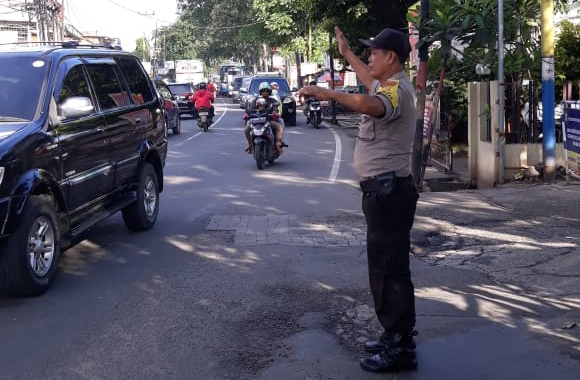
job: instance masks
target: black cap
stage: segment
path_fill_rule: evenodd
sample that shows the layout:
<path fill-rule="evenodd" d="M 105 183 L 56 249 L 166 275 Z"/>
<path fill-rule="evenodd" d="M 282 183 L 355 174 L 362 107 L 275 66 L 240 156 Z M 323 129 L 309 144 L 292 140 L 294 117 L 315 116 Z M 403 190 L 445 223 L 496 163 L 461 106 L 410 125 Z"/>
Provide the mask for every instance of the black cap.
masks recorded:
<path fill-rule="evenodd" d="M 377 36 L 367 39 L 359 39 L 358 41 L 364 46 L 394 51 L 399 57 L 402 62 L 406 60 L 410 52 L 409 36 L 395 29 L 385 28 Z"/>

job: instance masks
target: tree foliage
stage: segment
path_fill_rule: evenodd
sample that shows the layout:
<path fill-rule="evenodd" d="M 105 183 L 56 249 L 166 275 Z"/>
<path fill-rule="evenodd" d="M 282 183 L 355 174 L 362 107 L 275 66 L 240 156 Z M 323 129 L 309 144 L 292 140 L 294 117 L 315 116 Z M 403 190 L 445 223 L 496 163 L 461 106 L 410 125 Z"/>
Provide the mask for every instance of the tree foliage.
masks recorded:
<path fill-rule="evenodd" d="M 142 37 L 135 40 L 136 44 L 135 50 L 132 52 L 143 61 L 150 61 L 151 57 L 151 53 L 149 44 L 146 38 Z"/>
<path fill-rule="evenodd" d="M 262 45 L 269 47 L 276 47 L 278 52 L 289 58 L 299 53 L 311 60 L 322 63 L 323 52 L 328 50 L 328 38 L 334 25 L 339 25 L 350 39 L 373 36 L 386 26 L 403 30 L 406 26 L 405 16 L 407 8 L 416 0 L 397 0 L 386 2 L 382 0 L 335 0 L 330 7 L 328 1 L 314 0 L 178 0 L 179 21 L 175 24 L 160 30 L 157 37 L 163 42 L 167 59 L 194 58 L 204 59 L 209 64 L 225 59 L 243 60 L 246 64 L 255 65 L 262 58 L 263 52 Z"/>
<path fill-rule="evenodd" d="M 568 21 L 563 21 L 561 25 L 561 30 L 559 34 L 555 48 L 555 60 L 556 80 L 557 84 L 562 84 L 566 80 L 570 80 L 575 81 L 580 80 L 580 26 L 575 25 Z"/>

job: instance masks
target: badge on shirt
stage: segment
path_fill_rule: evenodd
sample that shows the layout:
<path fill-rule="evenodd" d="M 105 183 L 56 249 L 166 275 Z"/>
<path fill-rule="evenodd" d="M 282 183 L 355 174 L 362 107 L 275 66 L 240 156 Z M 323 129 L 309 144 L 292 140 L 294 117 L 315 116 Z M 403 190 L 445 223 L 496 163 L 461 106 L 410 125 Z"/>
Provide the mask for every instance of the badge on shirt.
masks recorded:
<path fill-rule="evenodd" d="M 394 108 L 398 108 L 398 92 L 399 80 L 389 79 L 384 85 L 380 85 L 377 90 L 377 94 L 382 94 L 386 96 L 390 101 Z"/>

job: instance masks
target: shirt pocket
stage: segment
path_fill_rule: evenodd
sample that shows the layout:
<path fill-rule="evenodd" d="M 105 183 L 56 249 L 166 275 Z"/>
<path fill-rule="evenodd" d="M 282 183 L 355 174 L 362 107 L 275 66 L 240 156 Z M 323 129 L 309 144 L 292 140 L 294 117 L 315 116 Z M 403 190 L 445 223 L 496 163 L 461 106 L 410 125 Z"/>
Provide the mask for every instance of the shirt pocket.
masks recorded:
<path fill-rule="evenodd" d="M 359 128 L 358 138 L 362 140 L 369 141 L 371 141 L 375 139 L 375 131 L 374 120 L 368 116 L 363 114 Z"/>

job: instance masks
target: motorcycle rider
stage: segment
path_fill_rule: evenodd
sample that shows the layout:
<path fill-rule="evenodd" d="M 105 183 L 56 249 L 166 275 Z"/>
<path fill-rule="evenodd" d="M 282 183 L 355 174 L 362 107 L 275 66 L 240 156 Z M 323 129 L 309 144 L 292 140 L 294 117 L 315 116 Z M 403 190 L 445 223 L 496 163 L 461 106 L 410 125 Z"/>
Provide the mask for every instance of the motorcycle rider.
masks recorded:
<path fill-rule="evenodd" d="M 216 88 L 214 84 L 213 84 L 211 79 L 208 79 L 207 86 L 207 90 L 213 94 L 215 99 L 216 89 Z"/>
<path fill-rule="evenodd" d="M 279 102 L 275 97 L 271 96 L 272 92 L 271 84 L 267 82 L 261 82 L 259 86 L 259 91 L 260 97 L 255 104 L 258 106 L 258 101 L 265 100 L 267 103 L 273 119 L 269 122 L 275 134 L 276 142 L 276 149 L 279 154 L 283 154 L 282 146 L 288 146 L 283 141 L 283 128 L 279 121 L 280 119 L 280 115 L 278 111 Z M 248 154 L 253 154 L 253 144 L 250 132 L 251 128 L 248 124 L 244 129 L 245 136 L 249 146 L 245 150 Z M 243 116 L 247 118 L 247 114 Z"/>
<path fill-rule="evenodd" d="M 282 102 L 279 93 L 279 83 L 274 81 L 270 83 L 272 90 L 272 96 L 276 98 L 277 99 L 279 104 L 278 109 L 279 114 L 282 115 Z M 279 118 L 281 119 L 279 120 L 283 127 L 284 130 L 285 126 L 283 118 Z"/>
<path fill-rule="evenodd" d="M 307 122 L 309 122 L 309 116 L 310 108 L 309 106 L 311 101 L 315 100 L 317 99 L 311 96 L 310 96 L 305 99 L 305 107 L 303 107 L 304 114 L 307 118 Z M 317 81 L 315 80 L 313 80 L 309 82 L 310 87 L 311 86 L 317 86 Z"/>
<path fill-rule="evenodd" d="M 209 109 L 209 119 L 210 125 L 213 121 L 214 113 L 214 108 L 212 104 L 215 100 L 213 93 L 207 90 L 206 82 L 203 82 L 198 85 L 198 89 L 193 95 L 191 99 L 192 104 L 193 104 L 196 111 L 196 118 L 198 112 L 201 108 L 205 108 Z"/>

